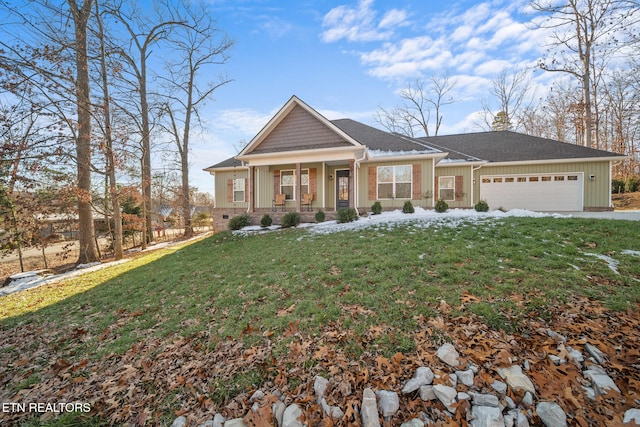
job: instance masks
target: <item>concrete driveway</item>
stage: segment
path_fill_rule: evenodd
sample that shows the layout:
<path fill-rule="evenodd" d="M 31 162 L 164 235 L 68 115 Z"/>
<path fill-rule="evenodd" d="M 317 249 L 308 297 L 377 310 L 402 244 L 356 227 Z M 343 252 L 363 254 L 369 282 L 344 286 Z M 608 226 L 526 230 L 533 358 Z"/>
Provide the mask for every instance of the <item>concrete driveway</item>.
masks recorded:
<path fill-rule="evenodd" d="M 620 211 L 597 212 L 563 212 L 562 214 L 574 216 L 574 217 L 589 218 L 613 219 L 620 220 L 629 220 L 640 221 L 640 210 L 618 210 Z"/>

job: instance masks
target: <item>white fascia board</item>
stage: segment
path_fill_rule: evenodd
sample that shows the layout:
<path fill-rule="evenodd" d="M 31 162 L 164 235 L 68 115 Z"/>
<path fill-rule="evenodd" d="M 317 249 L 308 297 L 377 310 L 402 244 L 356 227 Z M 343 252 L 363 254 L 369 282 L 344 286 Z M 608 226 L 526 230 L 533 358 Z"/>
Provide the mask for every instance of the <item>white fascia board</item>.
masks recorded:
<path fill-rule="evenodd" d="M 561 159 L 538 160 L 532 161 L 521 161 L 499 162 L 489 162 L 484 165 L 488 167 L 495 166 L 514 166 L 537 165 L 550 164 L 573 163 L 598 162 L 609 161 L 613 161 L 624 160 L 625 158 L 629 158 L 629 156 L 621 157 L 620 155 L 615 157 L 595 157 L 583 158 Z"/>
<path fill-rule="evenodd" d="M 462 161 L 440 162 L 436 164 L 436 168 L 450 167 L 469 166 L 482 166 L 487 164 L 489 162 L 481 160 L 471 161 L 470 161 L 460 160 Z"/>
<path fill-rule="evenodd" d="M 341 160 L 355 160 L 359 151 L 363 151 L 364 147 L 334 147 L 329 148 L 310 150 L 302 150 L 272 153 L 250 154 L 237 156 L 238 159 L 246 163 L 247 166 L 268 166 L 277 164 L 323 162 Z"/>
<path fill-rule="evenodd" d="M 416 160 L 431 159 L 435 159 L 433 160 L 444 158 L 449 153 L 432 153 L 428 154 L 416 154 L 396 156 L 384 156 L 369 158 L 366 160 L 364 160 L 360 163 L 376 163 L 394 161 Z"/>
<path fill-rule="evenodd" d="M 241 169 L 246 170 L 246 166 L 240 165 L 236 166 L 225 167 L 215 168 L 205 168 L 204 171 L 206 171 L 213 175 L 217 172 L 238 171 L 236 170 Z"/>

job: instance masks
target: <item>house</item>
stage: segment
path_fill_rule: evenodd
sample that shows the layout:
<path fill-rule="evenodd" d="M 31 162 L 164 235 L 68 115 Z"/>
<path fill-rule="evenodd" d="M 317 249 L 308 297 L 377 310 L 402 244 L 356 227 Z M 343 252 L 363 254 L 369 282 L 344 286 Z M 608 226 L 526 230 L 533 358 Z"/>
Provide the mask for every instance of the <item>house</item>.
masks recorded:
<path fill-rule="evenodd" d="M 294 95 L 239 154 L 205 169 L 214 176 L 215 192 L 214 220 L 216 227 L 224 227 L 229 218 L 247 212 L 257 221 L 266 213 L 277 216 L 284 211 L 311 212 L 323 209 L 329 217 L 340 208 L 355 208 L 360 212 L 368 212 L 375 201 L 380 201 L 384 209 L 398 209 L 409 199 L 416 206 L 432 208 L 439 199 L 445 200 L 450 207 L 471 208 L 480 200 L 486 200 L 491 209 L 512 209 L 519 208 L 542 211 L 611 210 L 611 164 L 624 160 L 625 156 L 608 152 L 507 131 L 497 131 L 433 137 L 413 138 L 383 131 L 349 119 L 328 120 Z"/>

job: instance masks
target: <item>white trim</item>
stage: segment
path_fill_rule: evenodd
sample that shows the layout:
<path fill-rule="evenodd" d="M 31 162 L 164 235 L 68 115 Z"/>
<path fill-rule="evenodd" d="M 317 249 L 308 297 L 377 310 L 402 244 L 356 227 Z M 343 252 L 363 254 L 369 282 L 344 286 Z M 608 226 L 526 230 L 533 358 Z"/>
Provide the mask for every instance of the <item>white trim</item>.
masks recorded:
<path fill-rule="evenodd" d="M 413 164 L 407 164 L 405 165 L 381 165 L 376 167 L 376 200 L 413 200 Z M 396 197 L 396 187 L 398 183 L 406 184 L 408 181 L 402 181 L 398 182 L 396 179 L 396 167 L 409 167 L 410 169 L 410 187 L 409 196 L 408 198 L 402 197 Z M 383 184 L 392 184 L 392 197 L 388 198 L 379 198 L 379 187 L 380 183 L 379 176 L 379 169 L 382 168 L 388 168 L 388 167 L 392 168 L 392 182 L 384 182 Z"/>
<path fill-rule="evenodd" d="M 424 159 L 434 159 L 434 164 L 436 163 L 435 159 L 445 157 L 448 153 L 433 153 L 431 154 L 420 154 L 410 155 L 396 156 L 376 157 L 361 161 L 361 163 L 365 164 L 374 163 L 380 163 L 394 161 L 421 160 Z M 460 167 L 460 164 L 456 165 Z"/>
<path fill-rule="evenodd" d="M 456 200 L 456 177 L 454 176 L 438 176 L 438 200 L 451 201 L 453 201 L 452 202 Z M 452 179 L 453 185 L 453 198 L 451 199 L 440 198 L 440 192 L 443 188 L 440 184 L 440 180 L 444 178 L 448 178 Z M 445 188 L 445 190 L 451 190 L 451 188 Z"/>
<path fill-rule="evenodd" d="M 611 161 L 624 160 L 624 157 L 618 157 L 597 157 L 583 158 L 565 159 L 533 160 L 502 162 L 487 162 L 484 166 L 488 167 L 499 166 L 515 166 L 528 165 L 549 164 L 572 163 L 586 163 L 606 161 Z"/>
<path fill-rule="evenodd" d="M 270 166 L 275 164 L 294 163 L 318 163 L 324 161 L 330 162 L 337 161 L 352 160 L 356 158 L 356 153 L 363 148 L 355 147 L 334 147 L 330 148 L 281 152 L 271 153 L 251 154 L 236 157 L 239 159 L 245 161 L 252 166 Z"/>
<path fill-rule="evenodd" d="M 247 178 L 232 178 L 233 182 L 232 183 L 232 193 L 233 193 L 232 197 L 233 203 L 242 203 L 247 202 L 246 188 L 247 184 Z M 235 190 L 236 185 L 236 181 L 239 181 L 242 180 L 242 190 Z M 242 200 L 236 200 L 236 192 L 239 192 L 242 191 L 243 195 L 243 196 Z"/>
<path fill-rule="evenodd" d="M 301 201 L 302 199 L 301 195 L 297 195 L 298 181 L 299 178 L 296 173 L 296 169 L 280 169 L 280 194 L 282 194 L 282 178 L 283 172 L 292 172 L 294 182 L 293 183 L 293 195 L 292 199 L 286 199 L 286 201 L 297 201 L 299 197 Z M 310 175 L 309 168 L 300 168 L 300 176 L 304 175 L 305 170 L 308 177 L 310 180 Z M 307 186 L 309 191 L 310 187 L 310 182 L 308 182 Z M 300 183 L 301 192 L 302 190 L 302 183 Z M 290 185 L 286 185 L 287 187 Z"/>

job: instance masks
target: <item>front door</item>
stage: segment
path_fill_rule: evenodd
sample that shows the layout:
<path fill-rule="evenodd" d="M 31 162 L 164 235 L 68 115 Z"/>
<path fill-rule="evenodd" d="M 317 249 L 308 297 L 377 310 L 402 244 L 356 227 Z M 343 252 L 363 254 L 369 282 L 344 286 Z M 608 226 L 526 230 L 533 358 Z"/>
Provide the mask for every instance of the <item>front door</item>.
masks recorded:
<path fill-rule="evenodd" d="M 349 208 L 350 204 L 349 183 L 349 170 L 338 170 L 336 173 L 337 180 L 336 178 L 337 209 L 345 208 Z"/>

